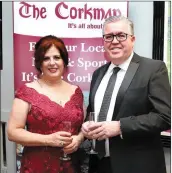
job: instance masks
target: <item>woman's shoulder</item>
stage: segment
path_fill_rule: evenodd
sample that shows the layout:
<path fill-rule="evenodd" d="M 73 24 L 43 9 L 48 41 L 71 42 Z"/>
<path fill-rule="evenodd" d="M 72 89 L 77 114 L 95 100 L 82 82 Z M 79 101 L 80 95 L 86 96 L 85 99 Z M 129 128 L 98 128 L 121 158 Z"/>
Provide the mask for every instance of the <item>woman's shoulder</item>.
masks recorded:
<path fill-rule="evenodd" d="M 66 82 L 68 89 L 72 90 L 74 92 L 78 90 L 82 91 L 81 90 L 81 89 L 78 85 L 74 85 L 67 82 Z"/>
<path fill-rule="evenodd" d="M 74 85 L 72 86 L 73 88 L 73 93 L 75 93 L 75 95 L 83 99 L 83 93 L 81 89 L 78 85 Z"/>
<path fill-rule="evenodd" d="M 26 83 L 25 82 L 26 87 L 31 88 L 36 88 L 38 84 L 37 80 L 34 80 L 34 81 Z"/>
<path fill-rule="evenodd" d="M 67 82 L 66 83 L 67 89 L 71 90 L 72 93 L 78 93 L 82 94 L 82 90 L 81 89 L 78 85 L 74 85 Z"/>
<path fill-rule="evenodd" d="M 15 96 L 18 97 L 26 96 L 31 94 L 31 91 L 32 93 L 34 88 L 35 90 L 36 83 L 35 85 L 35 81 L 31 82 L 29 82 L 21 85 L 21 86 L 17 88 L 15 92 Z"/>
<path fill-rule="evenodd" d="M 72 90 L 75 91 L 79 89 L 80 89 L 80 87 L 76 85 L 71 85 Z"/>

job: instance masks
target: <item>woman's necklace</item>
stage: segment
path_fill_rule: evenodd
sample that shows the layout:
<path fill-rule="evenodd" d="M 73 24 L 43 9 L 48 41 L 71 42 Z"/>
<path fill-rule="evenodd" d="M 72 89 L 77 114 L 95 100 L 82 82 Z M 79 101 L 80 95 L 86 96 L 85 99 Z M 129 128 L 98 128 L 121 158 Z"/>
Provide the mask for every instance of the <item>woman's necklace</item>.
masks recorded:
<path fill-rule="evenodd" d="M 39 80 L 41 79 L 37 79 L 37 81 L 40 87 L 44 90 L 49 90 L 49 87 L 46 87 L 51 85 L 47 84 L 48 83 L 45 79 L 41 81 Z M 43 94 L 47 96 L 50 100 L 55 102 L 61 106 L 63 105 L 63 101 L 60 99 L 57 100 L 56 98 L 54 101 L 53 97 L 54 99 L 54 93 L 52 94 L 47 95 L 43 93 Z M 51 93 L 51 91 L 48 91 L 48 93 Z"/>

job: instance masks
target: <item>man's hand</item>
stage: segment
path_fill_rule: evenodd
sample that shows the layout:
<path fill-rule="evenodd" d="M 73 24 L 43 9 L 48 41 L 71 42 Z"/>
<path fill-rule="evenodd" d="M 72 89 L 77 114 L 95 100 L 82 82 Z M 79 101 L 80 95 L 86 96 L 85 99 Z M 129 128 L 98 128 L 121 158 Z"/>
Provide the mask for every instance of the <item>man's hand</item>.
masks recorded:
<path fill-rule="evenodd" d="M 86 134 L 92 139 L 96 139 L 101 140 L 115 136 L 120 135 L 121 131 L 120 133 L 120 122 L 118 121 L 113 121 L 109 122 L 103 121 L 105 122 L 98 122 L 93 124 L 89 126 L 89 132 Z"/>
<path fill-rule="evenodd" d="M 98 128 L 99 126 L 100 128 L 100 124 L 96 123 L 92 121 L 90 122 L 88 121 L 84 123 L 83 122 L 81 130 L 85 137 L 89 139 L 94 139 L 91 133 L 91 135 L 89 135 L 89 132 L 94 130 Z"/>

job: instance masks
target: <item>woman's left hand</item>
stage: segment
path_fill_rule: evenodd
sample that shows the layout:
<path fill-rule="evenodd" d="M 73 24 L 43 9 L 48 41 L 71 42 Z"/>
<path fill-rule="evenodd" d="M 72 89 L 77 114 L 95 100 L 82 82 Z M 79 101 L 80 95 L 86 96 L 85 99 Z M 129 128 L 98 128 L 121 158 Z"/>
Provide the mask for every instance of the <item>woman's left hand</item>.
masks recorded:
<path fill-rule="evenodd" d="M 63 148 L 64 153 L 69 154 L 70 154 L 78 150 L 79 145 L 80 147 L 81 141 L 80 136 L 78 135 L 73 135 L 72 137 L 73 139 L 71 143 Z"/>

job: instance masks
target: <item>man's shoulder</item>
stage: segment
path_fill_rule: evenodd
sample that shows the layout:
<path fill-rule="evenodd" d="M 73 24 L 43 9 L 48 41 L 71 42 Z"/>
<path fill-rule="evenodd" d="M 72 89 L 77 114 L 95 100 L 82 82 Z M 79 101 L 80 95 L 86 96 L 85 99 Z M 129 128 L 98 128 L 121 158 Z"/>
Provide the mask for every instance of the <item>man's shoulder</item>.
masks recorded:
<path fill-rule="evenodd" d="M 139 58 L 139 59 L 141 63 L 141 64 L 145 65 L 149 67 L 150 66 L 162 66 L 160 65 L 164 64 L 164 62 L 160 60 L 157 60 L 142 56 L 138 55 L 137 54 L 137 58 Z"/>

